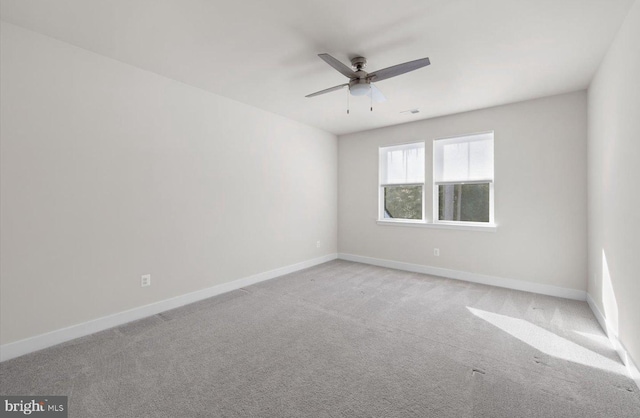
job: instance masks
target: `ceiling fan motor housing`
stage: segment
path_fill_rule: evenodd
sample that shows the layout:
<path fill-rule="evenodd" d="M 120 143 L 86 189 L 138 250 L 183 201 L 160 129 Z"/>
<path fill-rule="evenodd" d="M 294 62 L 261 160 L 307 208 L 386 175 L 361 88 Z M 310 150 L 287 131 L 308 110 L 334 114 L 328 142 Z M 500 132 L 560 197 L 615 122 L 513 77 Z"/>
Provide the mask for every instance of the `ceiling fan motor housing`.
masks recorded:
<path fill-rule="evenodd" d="M 356 57 L 352 59 L 351 60 L 352 67 L 354 71 L 358 71 L 362 70 L 366 68 L 367 62 L 366 58 L 362 57 Z"/>
<path fill-rule="evenodd" d="M 349 88 L 350 92 L 353 96 L 360 96 L 369 94 L 370 88 L 369 80 L 366 79 L 367 74 L 364 70 L 367 64 L 366 58 L 362 57 L 356 57 L 351 60 L 352 67 L 356 74 L 357 78 L 352 78 L 349 84 Z"/>

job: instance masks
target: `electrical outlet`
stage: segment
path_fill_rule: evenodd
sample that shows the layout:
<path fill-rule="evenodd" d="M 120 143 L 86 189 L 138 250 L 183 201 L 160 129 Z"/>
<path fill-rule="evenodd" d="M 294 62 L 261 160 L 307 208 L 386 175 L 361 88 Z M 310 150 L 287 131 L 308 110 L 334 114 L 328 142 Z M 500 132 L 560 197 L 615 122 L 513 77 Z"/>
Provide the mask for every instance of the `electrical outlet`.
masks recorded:
<path fill-rule="evenodd" d="M 440 256 L 440 252 L 439 248 L 434 248 L 434 252 L 433 250 L 434 256 Z"/>
<path fill-rule="evenodd" d="M 151 276 L 150 274 L 146 274 L 141 276 L 141 287 L 146 287 L 151 285 Z"/>
<path fill-rule="evenodd" d="M 316 246 L 318 248 L 322 247 L 321 246 L 321 241 L 317 241 Z"/>

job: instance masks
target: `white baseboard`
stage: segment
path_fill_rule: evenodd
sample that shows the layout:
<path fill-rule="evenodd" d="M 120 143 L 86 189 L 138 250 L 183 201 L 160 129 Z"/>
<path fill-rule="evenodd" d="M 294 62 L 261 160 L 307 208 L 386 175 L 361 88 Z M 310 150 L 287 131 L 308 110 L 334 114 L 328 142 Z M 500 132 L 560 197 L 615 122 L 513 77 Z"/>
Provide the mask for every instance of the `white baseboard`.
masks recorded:
<path fill-rule="evenodd" d="M 468 272 L 423 265 L 400 262 L 396 261 L 343 253 L 339 253 L 337 258 L 346 260 L 401 270 L 426 274 L 494 286 L 523 291 L 582 301 L 586 300 L 586 292 L 581 290 L 560 287 L 518 280 L 479 274 Z"/>
<path fill-rule="evenodd" d="M 611 342 L 615 350 L 626 367 L 630 377 L 634 380 L 640 390 L 640 370 L 635 363 L 624 346 L 620 341 L 617 334 L 600 310 L 595 302 L 589 294 L 587 294 L 587 302 L 603 330 Z"/>
<path fill-rule="evenodd" d="M 291 273 L 336 259 L 338 254 L 333 253 L 324 256 L 250 276 L 204 289 L 110 315 L 79 324 L 46 333 L 0 346 L 0 361 L 4 361 L 81 337 L 133 321 L 218 295 L 257 283 Z"/>

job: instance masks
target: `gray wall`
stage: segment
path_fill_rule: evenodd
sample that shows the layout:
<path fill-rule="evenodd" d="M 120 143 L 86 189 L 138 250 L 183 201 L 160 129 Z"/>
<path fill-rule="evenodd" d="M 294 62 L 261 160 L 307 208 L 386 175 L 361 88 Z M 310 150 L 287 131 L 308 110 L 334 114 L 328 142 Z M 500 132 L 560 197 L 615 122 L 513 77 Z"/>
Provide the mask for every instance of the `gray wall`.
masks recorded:
<path fill-rule="evenodd" d="M 338 207 L 339 229 L 338 246 L 339 252 L 532 282 L 586 291 L 587 260 L 586 256 L 587 220 L 586 153 L 587 119 L 587 97 L 585 91 L 573 93 L 357 133 L 339 137 L 339 190 Z M 443 137 L 480 132 L 495 130 L 495 207 L 496 233 L 397 226 L 386 226 L 376 224 L 378 189 L 378 146 L 422 140 L 427 141 L 426 183 L 432 180 L 432 140 Z M 426 206 L 428 219 L 432 221 L 432 198 L 428 185 Z M 433 247 L 440 248 L 440 257 L 433 257 Z"/>
<path fill-rule="evenodd" d="M 637 365 L 640 361 L 640 212 L 640 2 L 636 0 L 589 88 L 589 133 L 588 137 L 589 195 L 589 271 L 588 292 L 606 318 Z"/>
<path fill-rule="evenodd" d="M 1 344 L 7 343 L 251 275 L 336 252 L 337 138 L 330 134 L 13 26 L 3 22 L 1 37 L 1 248 L 0 314 Z M 152 274 L 152 287 L 140 288 L 140 274 Z"/>

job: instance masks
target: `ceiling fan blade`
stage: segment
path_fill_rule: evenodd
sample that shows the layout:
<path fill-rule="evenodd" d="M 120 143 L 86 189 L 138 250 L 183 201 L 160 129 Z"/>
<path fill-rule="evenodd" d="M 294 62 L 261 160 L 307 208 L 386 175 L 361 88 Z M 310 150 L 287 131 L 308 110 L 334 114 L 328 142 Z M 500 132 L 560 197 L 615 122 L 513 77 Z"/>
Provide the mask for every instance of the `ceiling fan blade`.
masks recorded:
<path fill-rule="evenodd" d="M 400 64 L 382 69 L 369 74 L 367 78 L 371 80 L 377 82 L 409 72 L 426 66 L 430 65 L 430 61 L 429 58 L 424 58 Z"/>
<path fill-rule="evenodd" d="M 323 90 L 310 94 L 304 97 L 314 97 L 323 94 L 342 89 L 343 88 L 349 85 L 349 83 L 347 83 L 340 85 L 336 86 Z"/>
<path fill-rule="evenodd" d="M 349 78 L 356 78 L 358 77 L 354 71 L 349 67 L 330 55 L 325 53 L 317 55 L 328 64 L 338 71 L 342 74 Z"/>
<path fill-rule="evenodd" d="M 377 102 L 385 102 L 386 98 L 383 94 L 376 86 L 371 83 L 370 85 L 372 98 L 374 100 Z"/>

